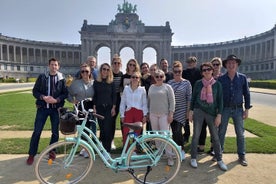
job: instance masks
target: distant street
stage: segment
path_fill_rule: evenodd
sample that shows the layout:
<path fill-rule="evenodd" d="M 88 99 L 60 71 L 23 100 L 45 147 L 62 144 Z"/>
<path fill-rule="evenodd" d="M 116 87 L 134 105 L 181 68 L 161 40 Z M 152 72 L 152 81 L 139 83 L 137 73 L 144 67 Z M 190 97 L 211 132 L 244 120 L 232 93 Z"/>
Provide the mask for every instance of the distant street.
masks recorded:
<path fill-rule="evenodd" d="M 0 83 L 0 92 L 11 91 L 16 90 L 14 91 L 19 90 L 30 89 L 32 89 L 34 85 L 34 83 L 7 83 L 9 84 L 4 83 Z"/>
<path fill-rule="evenodd" d="M 251 92 L 251 103 L 254 107 L 254 105 L 258 105 L 258 104 L 271 107 L 276 109 L 276 95 L 268 94 L 259 93 Z"/>

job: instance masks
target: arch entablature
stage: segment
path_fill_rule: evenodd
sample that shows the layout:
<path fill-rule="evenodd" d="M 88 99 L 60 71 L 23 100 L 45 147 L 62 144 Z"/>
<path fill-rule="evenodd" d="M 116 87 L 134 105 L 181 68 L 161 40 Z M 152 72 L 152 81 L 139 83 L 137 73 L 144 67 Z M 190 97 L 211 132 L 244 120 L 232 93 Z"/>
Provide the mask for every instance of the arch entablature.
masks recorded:
<path fill-rule="evenodd" d="M 89 25 L 85 19 L 80 32 L 81 36 L 82 54 L 83 61 L 90 55 L 97 55 L 97 51 L 100 47 L 105 46 L 111 49 L 111 58 L 114 54 L 118 54 L 125 47 L 130 47 L 134 52 L 135 58 L 139 63 L 143 62 L 143 50 L 148 47 L 154 48 L 157 54 L 157 60 L 160 60 L 162 58 L 166 58 L 170 63 L 171 57 L 171 43 L 173 34 L 170 27 L 169 22 L 166 22 L 165 26 L 145 26 L 141 21 L 136 13 L 122 13 L 117 13 L 114 20 L 113 20 L 107 25 Z"/>

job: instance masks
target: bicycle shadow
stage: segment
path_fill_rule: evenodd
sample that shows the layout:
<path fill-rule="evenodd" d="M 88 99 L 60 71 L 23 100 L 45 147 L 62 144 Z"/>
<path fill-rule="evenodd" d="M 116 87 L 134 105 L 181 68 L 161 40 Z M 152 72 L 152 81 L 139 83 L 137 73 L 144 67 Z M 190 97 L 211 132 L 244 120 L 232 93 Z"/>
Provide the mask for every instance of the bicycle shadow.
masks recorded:
<path fill-rule="evenodd" d="M 0 155 L 0 183 L 6 184 L 15 183 L 30 183 L 34 184 L 39 183 L 35 177 L 34 166 L 30 166 L 26 165 L 27 154 L 17 154 L 9 155 L 3 154 L 5 155 Z"/>
<path fill-rule="evenodd" d="M 2 154 L 0 157 L 0 183 L 7 184 L 15 183 L 34 184 L 40 184 L 35 175 L 34 166 L 35 163 L 31 166 L 26 165 L 27 154 L 18 154 L 8 155 Z M 84 180 L 79 183 L 86 184 L 102 184 L 111 183 L 130 184 L 135 183 L 131 176 L 126 172 L 120 172 L 116 173 L 110 169 L 105 167 L 104 163 L 98 158 L 94 162 L 91 170 Z M 39 157 L 35 156 L 35 161 Z"/>
<path fill-rule="evenodd" d="M 187 154 L 187 158 L 182 162 L 179 172 L 172 182 L 176 184 L 185 182 L 186 183 L 205 183 L 214 184 L 219 182 L 221 176 L 226 175 L 239 164 L 232 156 L 225 162 L 228 167 L 228 171 L 226 172 L 220 170 L 216 162 L 211 161 L 212 157 L 206 154 L 198 155 L 198 168 L 196 169 L 192 168 L 189 164 L 191 155 Z M 20 155 L 0 155 L 0 183 L 22 183 L 27 184 L 29 183 L 34 184 L 39 183 L 35 176 L 34 165 L 30 166 L 26 165 L 27 155 Z M 79 183 L 86 184 L 105 184 L 109 183 L 118 184 L 134 184 L 135 182 L 127 172 L 120 172 L 116 173 L 112 170 L 106 167 L 102 161 L 98 158 L 94 161 L 92 169 L 86 178 Z"/>

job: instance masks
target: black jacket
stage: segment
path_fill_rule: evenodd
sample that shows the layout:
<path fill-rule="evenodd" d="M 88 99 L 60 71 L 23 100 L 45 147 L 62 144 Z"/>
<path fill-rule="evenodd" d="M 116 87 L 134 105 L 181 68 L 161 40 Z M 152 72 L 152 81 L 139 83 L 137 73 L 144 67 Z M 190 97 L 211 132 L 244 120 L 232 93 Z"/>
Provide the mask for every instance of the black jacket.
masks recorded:
<path fill-rule="evenodd" d="M 45 73 L 47 74 L 40 74 L 34 85 L 33 90 L 33 95 L 36 99 L 36 105 L 40 107 L 47 107 L 47 103 L 42 99 L 43 96 L 47 96 L 48 94 L 48 79 L 50 78 L 49 73 Z M 65 79 L 62 73 L 58 72 L 57 75 L 58 80 L 57 80 L 55 88 L 56 89 L 54 93 L 53 98 L 57 99 L 58 101 L 59 102 L 55 104 L 55 108 L 63 107 L 66 99 L 68 95 L 68 91 L 65 85 Z"/>

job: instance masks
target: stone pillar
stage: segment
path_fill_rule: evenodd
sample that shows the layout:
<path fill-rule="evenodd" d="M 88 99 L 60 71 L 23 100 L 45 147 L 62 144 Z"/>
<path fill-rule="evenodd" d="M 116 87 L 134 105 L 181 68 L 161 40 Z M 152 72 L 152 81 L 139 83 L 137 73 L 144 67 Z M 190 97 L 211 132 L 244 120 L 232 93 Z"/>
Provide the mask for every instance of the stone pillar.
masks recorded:
<path fill-rule="evenodd" d="M 143 62 L 143 53 L 141 41 L 137 41 L 136 43 L 136 47 L 137 45 L 135 52 L 134 50 L 135 54 L 135 59 L 138 61 L 139 65 Z"/>
<path fill-rule="evenodd" d="M 0 44 L 0 60 L 3 60 L 3 55 L 2 44 Z"/>
<path fill-rule="evenodd" d="M 272 40 L 274 39 L 270 40 L 271 45 L 270 43 L 270 47 L 271 49 L 270 54 L 269 58 L 275 58 L 276 52 L 275 48 L 276 50 L 275 45 L 276 38 L 275 36 L 274 40 Z M 272 49 L 273 47 L 274 49 L 273 51 Z M 276 33 L 274 34 L 276 35 Z"/>
<path fill-rule="evenodd" d="M 23 59 L 23 49 L 20 45 L 20 59 L 21 59 L 20 63 L 23 64 L 24 64 Z"/>
<path fill-rule="evenodd" d="M 113 54 L 119 54 L 117 53 L 116 52 L 116 41 L 111 41 L 110 48 L 110 64 L 111 64 L 113 56 L 115 55 Z"/>
<path fill-rule="evenodd" d="M 274 48 L 274 50 L 272 50 L 272 58 L 276 58 L 276 24 L 274 27 L 274 36 L 273 40 L 274 40 L 272 43 L 273 47 L 270 48 Z M 274 64 L 274 68 L 276 63 L 276 61 Z"/>
<path fill-rule="evenodd" d="M 27 51 L 26 50 L 27 63 L 30 63 L 29 51 L 29 47 L 26 47 Z"/>
<path fill-rule="evenodd" d="M 90 39 L 88 42 L 88 56 L 93 55 L 92 52 L 92 44 Z M 94 52 L 94 51 L 93 50 L 93 52 Z"/>
<path fill-rule="evenodd" d="M 9 49 L 9 45 L 7 43 L 7 61 L 10 61 Z"/>
<path fill-rule="evenodd" d="M 14 62 L 17 62 L 16 53 L 16 47 L 17 46 L 13 45 L 13 52 Z"/>
<path fill-rule="evenodd" d="M 43 61 L 42 53 L 42 49 L 40 49 L 40 63 L 43 64 L 44 64 Z"/>

